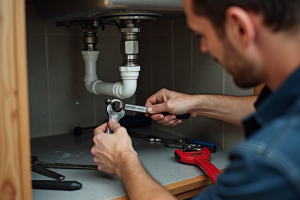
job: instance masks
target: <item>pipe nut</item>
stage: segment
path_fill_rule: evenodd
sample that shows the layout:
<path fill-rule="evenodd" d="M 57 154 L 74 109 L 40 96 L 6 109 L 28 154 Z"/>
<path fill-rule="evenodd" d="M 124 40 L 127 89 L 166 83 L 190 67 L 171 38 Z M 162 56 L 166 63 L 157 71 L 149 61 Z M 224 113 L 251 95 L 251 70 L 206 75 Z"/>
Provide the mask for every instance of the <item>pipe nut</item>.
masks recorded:
<path fill-rule="evenodd" d="M 91 37 L 87 36 L 83 36 L 82 38 L 82 42 L 85 44 L 93 44 L 98 43 L 98 37 L 89 36 Z"/>
<path fill-rule="evenodd" d="M 120 31 L 122 33 L 139 33 L 140 31 L 140 29 L 138 28 L 121 28 Z"/>
<path fill-rule="evenodd" d="M 122 41 L 120 42 L 121 48 L 121 54 L 138 54 L 139 52 L 138 45 L 138 41 Z"/>

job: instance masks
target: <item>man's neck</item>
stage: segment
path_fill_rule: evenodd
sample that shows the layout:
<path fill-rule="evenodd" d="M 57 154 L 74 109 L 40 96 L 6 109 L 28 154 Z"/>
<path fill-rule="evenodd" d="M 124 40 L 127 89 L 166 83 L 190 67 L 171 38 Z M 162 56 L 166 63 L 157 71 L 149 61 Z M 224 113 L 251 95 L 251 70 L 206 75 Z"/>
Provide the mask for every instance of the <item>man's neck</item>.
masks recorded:
<path fill-rule="evenodd" d="M 268 31 L 261 33 L 261 39 L 260 43 L 262 56 L 264 61 L 263 65 L 264 65 L 265 82 L 269 87 L 273 91 L 277 90 L 290 75 L 299 67 L 300 61 L 300 35 L 298 34 L 290 35 L 290 36 L 285 33 L 273 33 Z"/>

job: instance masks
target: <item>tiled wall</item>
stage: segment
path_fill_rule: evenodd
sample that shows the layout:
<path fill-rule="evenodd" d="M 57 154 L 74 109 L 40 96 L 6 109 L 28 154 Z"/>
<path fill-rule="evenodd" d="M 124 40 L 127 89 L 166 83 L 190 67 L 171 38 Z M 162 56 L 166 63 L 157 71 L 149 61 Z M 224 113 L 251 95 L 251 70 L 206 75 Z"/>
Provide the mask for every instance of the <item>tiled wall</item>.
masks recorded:
<path fill-rule="evenodd" d="M 140 23 L 141 31 L 139 35 L 139 42 L 140 46 L 139 63 L 141 66 L 141 73 L 138 82 L 138 90 L 136 94 L 136 103 L 143 105 L 148 97 L 162 88 L 165 88 L 179 92 L 191 94 L 224 94 L 242 96 L 253 95 L 253 89 L 244 90 L 237 88 L 234 84 L 231 76 L 218 64 L 214 61 L 210 55 L 201 53 L 199 49 L 200 45 L 199 39 L 191 34 L 187 28 L 185 19 L 175 19 L 171 20 L 159 21 L 148 23 Z M 185 121 L 181 124 L 175 127 L 166 127 L 157 123 L 153 123 L 153 126 L 180 135 L 187 137 L 191 137 L 209 142 L 212 142 L 227 150 L 234 144 L 244 138 L 241 127 L 203 117 L 197 117 Z"/>
<path fill-rule="evenodd" d="M 83 83 L 84 67 L 81 54 L 82 47 L 81 38 L 82 34 L 79 26 L 75 24 L 72 28 L 61 27 L 57 28 L 55 23 L 45 22 L 38 17 L 32 5 L 27 5 L 27 33 L 30 110 L 30 119 L 31 137 L 36 137 L 71 132 L 74 126 L 89 126 L 101 124 L 106 118 L 104 99 L 108 97 L 103 95 L 97 96 L 87 93 Z M 192 94 L 218 94 L 241 95 L 253 95 L 253 89 L 242 90 L 235 87 L 231 77 L 207 54 L 202 54 L 199 49 L 200 41 L 190 33 L 186 27 L 185 19 L 174 19 L 154 22 L 140 23 L 141 31 L 139 35 L 139 62 L 141 69 L 136 96 L 125 101 L 143 106 L 146 99 L 151 95 L 162 88 L 166 88 L 180 92 Z M 184 136 L 215 143 L 220 147 L 228 149 L 235 143 L 243 139 L 242 129 L 236 126 L 203 117 L 196 118 L 187 120 L 175 127 L 166 127 L 154 122 L 152 126 Z M 118 69 L 122 59 L 119 48 L 120 34 L 115 26 L 106 26 L 106 30 L 98 33 L 99 39 L 98 47 L 100 51 L 98 63 L 98 75 L 101 80 L 111 82 L 121 81 Z"/>
<path fill-rule="evenodd" d="M 31 137 L 36 137 L 71 132 L 74 126 L 90 126 L 102 124 L 107 118 L 104 101 L 108 96 L 102 95 L 98 96 L 90 94 L 86 91 L 83 81 L 84 71 L 84 65 L 81 53 L 83 46 L 81 40 L 82 35 L 81 29 L 77 24 L 70 28 L 62 27 L 57 28 L 55 22 L 43 22 L 37 15 L 33 6 L 29 4 L 26 7 L 27 29 L 27 44 L 29 85 L 30 121 Z M 111 82 L 121 81 L 119 70 L 119 66 L 122 62 L 119 46 L 119 42 L 121 38 L 117 28 L 114 26 L 106 26 L 106 30 L 98 33 L 99 39 L 98 47 L 100 52 L 98 63 L 98 76 L 100 80 Z M 126 100 L 129 103 L 134 103 L 134 97 Z"/>

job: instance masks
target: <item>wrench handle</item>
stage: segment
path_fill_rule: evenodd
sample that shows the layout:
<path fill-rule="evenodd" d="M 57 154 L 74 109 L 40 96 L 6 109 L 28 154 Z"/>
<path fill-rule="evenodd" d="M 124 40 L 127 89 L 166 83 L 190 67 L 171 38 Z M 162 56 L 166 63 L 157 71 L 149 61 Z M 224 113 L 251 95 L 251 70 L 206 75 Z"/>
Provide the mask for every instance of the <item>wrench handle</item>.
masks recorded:
<path fill-rule="evenodd" d="M 105 133 L 111 134 L 114 133 L 110 130 L 109 126 L 109 122 L 108 120 L 107 125 L 106 132 Z"/>
<path fill-rule="evenodd" d="M 188 114 L 178 115 L 176 115 L 176 119 L 189 119 L 190 117 L 190 113 L 186 113 Z M 165 116 L 169 115 L 170 114 L 172 113 L 165 112 L 160 113 L 163 114 Z"/>
<path fill-rule="evenodd" d="M 133 105 L 129 104 L 125 104 L 123 108 L 126 110 L 131 111 L 143 113 L 148 113 L 147 110 L 148 107 L 142 106 Z M 178 115 L 176 115 L 176 118 L 179 119 L 189 119 L 190 117 L 190 113 L 186 113 L 188 114 Z M 165 116 L 171 114 L 167 112 L 163 112 L 160 114 L 163 114 Z"/>
<path fill-rule="evenodd" d="M 210 177 L 214 184 L 215 183 L 216 183 L 217 176 L 221 173 L 210 161 L 204 158 L 199 158 L 201 159 L 195 159 L 198 166 Z"/>

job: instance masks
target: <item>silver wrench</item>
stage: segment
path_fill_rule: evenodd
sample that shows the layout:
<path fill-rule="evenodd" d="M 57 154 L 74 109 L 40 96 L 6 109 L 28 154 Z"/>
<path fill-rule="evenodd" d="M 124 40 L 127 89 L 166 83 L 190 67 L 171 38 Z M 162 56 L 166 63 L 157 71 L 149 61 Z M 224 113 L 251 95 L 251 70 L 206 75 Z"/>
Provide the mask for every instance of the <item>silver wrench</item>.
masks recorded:
<path fill-rule="evenodd" d="M 124 110 L 132 111 L 137 112 L 144 113 L 148 113 L 147 109 L 148 107 L 143 106 L 139 106 L 135 105 L 127 104 L 124 103 L 119 100 L 112 103 L 112 106 L 113 110 L 117 111 Z M 176 115 L 176 118 L 179 119 L 189 119 L 190 117 L 190 113 L 186 113 L 188 114 L 178 115 Z M 162 112 L 161 114 L 165 115 L 163 116 L 170 115 L 170 113 L 166 112 Z"/>
<path fill-rule="evenodd" d="M 109 123 L 110 119 L 114 118 L 119 124 L 119 120 L 123 117 L 124 117 L 125 113 L 125 111 L 126 110 L 122 109 L 118 112 L 114 111 L 112 107 L 112 104 L 118 102 L 122 102 L 118 99 L 108 99 L 106 100 L 107 108 L 106 110 L 109 118 L 109 121 L 107 123 L 106 133 L 110 133 L 108 134 L 114 133 L 110 130 L 109 125 Z"/>

